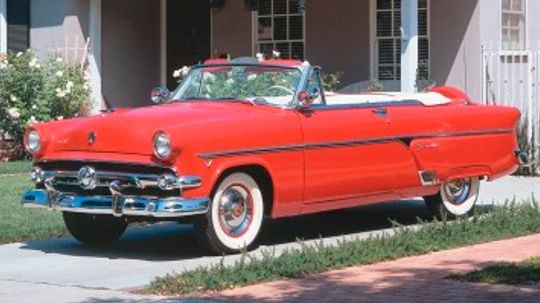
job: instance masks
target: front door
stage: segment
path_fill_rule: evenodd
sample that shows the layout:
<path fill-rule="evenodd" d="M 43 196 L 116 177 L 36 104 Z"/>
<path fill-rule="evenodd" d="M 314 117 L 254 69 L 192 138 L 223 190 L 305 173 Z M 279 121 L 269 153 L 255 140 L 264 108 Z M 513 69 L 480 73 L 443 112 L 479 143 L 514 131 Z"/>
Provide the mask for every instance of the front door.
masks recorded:
<path fill-rule="evenodd" d="M 409 188 L 418 182 L 418 177 L 414 160 L 406 144 L 398 139 L 394 138 L 391 132 L 391 112 L 385 106 L 364 104 L 334 105 L 327 105 L 323 95 L 319 104 L 315 104 L 309 111 L 299 113 L 302 126 L 304 139 L 305 173 L 304 203 L 310 204 L 343 200 L 353 200 L 363 197 L 384 197 L 383 199 L 398 197 L 396 192 L 401 189 Z M 307 91 L 313 90 L 310 83 Z M 315 75 L 310 82 L 317 80 Z"/>
<path fill-rule="evenodd" d="M 210 57 L 211 39 L 211 15 L 210 1 L 167 0 L 167 84 L 170 89 L 174 89 L 177 85 L 177 80 L 172 76 L 174 71 L 184 66 L 190 66 L 206 60 Z"/>

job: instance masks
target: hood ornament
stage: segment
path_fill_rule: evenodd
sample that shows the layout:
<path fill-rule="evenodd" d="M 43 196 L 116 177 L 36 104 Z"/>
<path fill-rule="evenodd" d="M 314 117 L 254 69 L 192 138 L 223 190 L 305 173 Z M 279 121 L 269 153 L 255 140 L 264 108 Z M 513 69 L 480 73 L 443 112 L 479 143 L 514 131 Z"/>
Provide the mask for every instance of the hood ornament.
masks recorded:
<path fill-rule="evenodd" d="M 88 141 L 90 145 L 92 145 L 96 142 L 97 136 L 95 131 L 93 131 L 89 133 L 88 137 Z"/>

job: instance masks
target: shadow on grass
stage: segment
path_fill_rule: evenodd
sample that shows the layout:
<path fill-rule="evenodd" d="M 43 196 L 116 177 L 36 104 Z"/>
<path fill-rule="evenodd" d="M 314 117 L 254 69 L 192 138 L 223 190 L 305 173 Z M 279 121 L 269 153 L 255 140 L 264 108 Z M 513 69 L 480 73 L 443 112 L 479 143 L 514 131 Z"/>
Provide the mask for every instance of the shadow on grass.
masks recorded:
<path fill-rule="evenodd" d="M 431 219 L 422 200 L 410 200 L 373 205 L 350 209 L 298 217 L 287 218 L 267 221 L 259 239 L 259 245 L 264 246 L 272 246 L 294 242 L 298 239 L 307 240 L 375 231 L 392 227 L 391 219 L 405 225 L 417 224 L 418 219 L 425 220 Z M 192 226 L 174 223 L 165 223 L 142 227 L 135 227 L 128 230 L 118 243 L 108 247 L 92 248 L 79 243 L 71 237 L 27 242 L 22 248 L 52 253 L 76 256 L 101 257 L 115 259 L 130 259 L 156 261 L 170 261 L 205 257 L 209 254 L 197 245 Z M 490 207 L 482 206 L 482 211 L 489 211 Z"/>

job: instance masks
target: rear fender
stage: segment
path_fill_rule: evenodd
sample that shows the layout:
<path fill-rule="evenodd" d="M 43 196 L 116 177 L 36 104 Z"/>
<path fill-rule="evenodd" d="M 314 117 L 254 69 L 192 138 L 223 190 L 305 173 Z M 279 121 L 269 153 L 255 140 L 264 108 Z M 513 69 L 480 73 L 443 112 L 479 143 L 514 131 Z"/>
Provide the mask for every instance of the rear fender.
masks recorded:
<path fill-rule="evenodd" d="M 486 177 L 491 180 L 513 172 L 517 167 L 517 162 L 514 151 L 515 147 L 513 134 L 496 134 L 494 135 L 417 139 L 411 142 L 411 150 L 420 171 L 434 172 L 439 181 L 444 182 L 466 177 Z"/>

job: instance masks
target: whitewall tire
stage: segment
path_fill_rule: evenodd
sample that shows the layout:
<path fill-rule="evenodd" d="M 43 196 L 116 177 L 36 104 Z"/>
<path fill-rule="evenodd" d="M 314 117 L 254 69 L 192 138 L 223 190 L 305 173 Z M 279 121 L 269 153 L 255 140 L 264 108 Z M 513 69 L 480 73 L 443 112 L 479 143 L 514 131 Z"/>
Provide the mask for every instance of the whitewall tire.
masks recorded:
<path fill-rule="evenodd" d="M 243 173 L 233 173 L 222 180 L 215 191 L 205 220 L 197 224 L 197 234 L 199 242 L 216 254 L 235 253 L 254 244 L 260 232 L 264 215 L 264 203 L 262 193 L 257 183 L 250 175 Z"/>
<path fill-rule="evenodd" d="M 480 186 L 480 179 L 477 177 L 473 177 L 456 180 L 442 184 L 439 193 L 433 196 L 424 197 L 426 204 L 438 219 L 453 218 L 466 215 L 472 210 L 476 203 L 478 198 Z"/>

